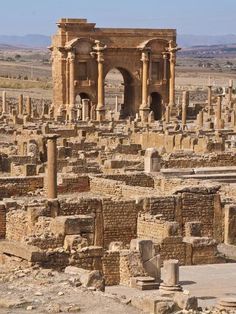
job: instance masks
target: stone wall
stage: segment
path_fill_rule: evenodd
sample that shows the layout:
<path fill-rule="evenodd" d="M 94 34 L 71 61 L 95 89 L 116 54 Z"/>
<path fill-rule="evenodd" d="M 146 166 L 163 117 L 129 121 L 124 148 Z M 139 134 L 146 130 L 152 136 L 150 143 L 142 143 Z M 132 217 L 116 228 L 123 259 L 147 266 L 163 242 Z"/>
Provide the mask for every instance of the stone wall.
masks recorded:
<path fill-rule="evenodd" d="M 5 238 L 6 234 L 6 209 L 4 204 L 2 203 L 0 203 L 0 239 L 3 238 Z"/>
<path fill-rule="evenodd" d="M 137 232 L 137 219 L 138 213 L 136 207 L 135 201 L 126 200 L 118 201 L 106 199 L 107 200 L 103 200 L 102 210 L 103 210 L 104 237 L 104 247 L 107 249 L 111 241 L 122 241 L 125 245 L 130 243 L 131 239 L 136 238 Z"/>
<path fill-rule="evenodd" d="M 105 279 L 105 284 L 109 286 L 114 285 L 118 285 L 120 282 L 120 255 L 119 251 L 106 251 L 102 259 L 103 268 L 103 272 Z"/>
<path fill-rule="evenodd" d="M 0 180 L 0 198 L 8 198 L 14 196 L 22 196 L 27 195 L 28 192 L 33 192 L 39 189 L 43 188 L 43 177 L 39 176 L 35 176 L 31 177 L 27 177 L 1 177 Z"/>

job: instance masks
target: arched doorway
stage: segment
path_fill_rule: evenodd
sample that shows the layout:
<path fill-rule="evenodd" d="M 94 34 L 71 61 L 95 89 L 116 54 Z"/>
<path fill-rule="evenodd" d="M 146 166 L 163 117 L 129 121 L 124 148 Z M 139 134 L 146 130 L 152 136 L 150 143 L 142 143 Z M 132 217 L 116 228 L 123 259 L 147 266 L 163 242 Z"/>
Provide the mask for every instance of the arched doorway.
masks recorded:
<path fill-rule="evenodd" d="M 105 103 L 106 109 L 116 112 L 119 112 L 121 118 L 125 118 L 133 114 L 134 114 L 134 100 L 133 79 L 130 73 L 126 70 L 122 68 L 118 67 L 119 68 L 114 68 L 109 71 L 108 72 L 105 78 Z"/>
<path fill-rule="evenodd" d="M 88 99 L 90 100 L 90 98 L 88 94 L 83 92 L 82 92 L 78 94 L 77 95 L 75 101 L 76 106 L 78 110 L 78 119 L 81 120 L 82 118 L 82 114 L 83 108 L 82 103 L 83 99 Z M 87 114 L 86 115 L 90 120 L 91 116 L 91 101 L 89 101 L 88 105 L 86 109 Z"/>
<path fill-rule="evenodd" d="M 161 95 L 157 92 L 152 92 L 150 96 L 151 96 L 150 103 L 150 111 L 153 111 L 154 115 L 154 119 L 156 120 L 160 120 L 162 117 L 162 99 Z"/>

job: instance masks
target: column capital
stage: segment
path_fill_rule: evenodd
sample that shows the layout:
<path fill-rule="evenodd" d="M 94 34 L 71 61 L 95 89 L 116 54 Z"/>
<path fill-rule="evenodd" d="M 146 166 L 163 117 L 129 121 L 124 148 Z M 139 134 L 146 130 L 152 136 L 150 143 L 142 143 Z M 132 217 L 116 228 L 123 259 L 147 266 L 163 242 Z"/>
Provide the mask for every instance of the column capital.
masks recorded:
<path fill-rule="evenodd" d="M 143 50 L 145 51 L 142 51 L 141 56 L 141 60 L 144 64 L 146 61 L 146 64 L 149 60 L 149 55 L 147 50 Z"/>
<path fill-rule="evenodd" d="M 58 134 L 45 134 L 44 137 L 45 139 L 50 140 L 55 140 L 55 141 L 61 136 Z"/>

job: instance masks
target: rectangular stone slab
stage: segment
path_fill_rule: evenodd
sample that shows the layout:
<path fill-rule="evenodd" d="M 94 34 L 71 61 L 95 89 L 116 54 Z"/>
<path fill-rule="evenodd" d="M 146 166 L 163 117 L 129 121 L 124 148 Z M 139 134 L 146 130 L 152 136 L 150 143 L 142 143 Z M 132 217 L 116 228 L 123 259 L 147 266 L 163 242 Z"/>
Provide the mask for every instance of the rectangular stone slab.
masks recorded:
<path fill-rule="evenodd" d="M 46 254 L 36 246 L 26 245 L 28 244 L 12 241 L 4 240 L 0 240 L 0 252 L 3 253 L 10 255 L 16 256 L 31 262 L 38 262 L 45 261 L 46 259 Z"/>

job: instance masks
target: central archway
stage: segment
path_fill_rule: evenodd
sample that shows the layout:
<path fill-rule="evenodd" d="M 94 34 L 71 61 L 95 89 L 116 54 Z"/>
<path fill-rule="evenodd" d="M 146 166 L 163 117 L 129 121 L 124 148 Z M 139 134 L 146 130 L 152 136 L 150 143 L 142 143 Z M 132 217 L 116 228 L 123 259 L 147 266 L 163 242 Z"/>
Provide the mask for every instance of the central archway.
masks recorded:
<path fill-rule="evenodd" d="M 134 108 L 134 98 L 133 79 L 130 73 L 126 70 L 119 67 L 110 69 L 106 74 L 105 79 L 105 104 L 106 108 L 115 112 L 118 109 L 120 114 L 120 118 L 125 118 L 135 113 Z M 118 108 L 116 107 L 116 101 L 118 101 Z"/>
<path fill-rule="evenodd" d="M 162 103 L 162 99 L 161 95 L 157 92 L 152 92 L 150 96 L 151 97 L 150 102 L 150 111 L 153 111 L 154 115 L 154 119 L 156 120 L 160 120 L 162 117 L 163 112 Z"/>

